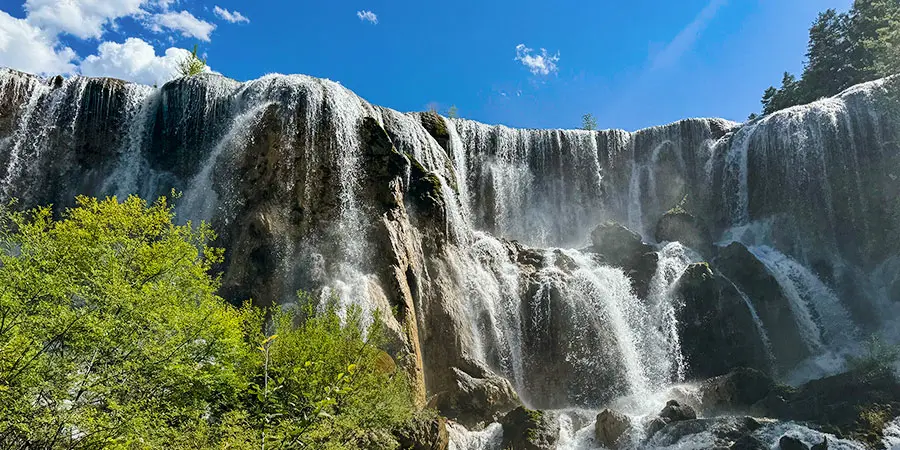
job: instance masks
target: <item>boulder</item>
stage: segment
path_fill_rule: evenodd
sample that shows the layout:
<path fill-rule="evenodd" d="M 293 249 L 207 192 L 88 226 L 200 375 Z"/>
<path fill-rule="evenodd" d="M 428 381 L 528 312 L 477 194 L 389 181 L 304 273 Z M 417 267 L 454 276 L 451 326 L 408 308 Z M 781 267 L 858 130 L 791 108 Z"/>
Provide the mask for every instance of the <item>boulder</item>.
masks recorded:
<path fill-rule="evenodd" d="M 503 439 L 502 448 L 513 450 L 554 450 L 559 437 L 560 427 L 556 417 L 543 411 L 532 410 L 522 407 L 518 407 L 506 415 L 501 422 L 503 429 Z"/>
<path fill-rule="evenodd" d="M 738 368 L 725 375 L 712 378 L 701 383 L 699 390 L 699 395 L 701 399 L 701 410 L 708 415 L 720 413 L 747 412 L 753 410 L 756 404 L 767 397 L 776 387 L 775 382 L 768 376 L 758 370 L 747 368 Z"/>
<path fill-rule="evenodd" d="M 768 271 L 764 264 L 742 244 L 735 242 L 719 250 L 714 265 L 745 294 L 753 305 L 768 334 L 778 369 L 783 372 L 795 367 L 797 363 L 810 356 L 810 350 L 802 338 L 788 299 L 783 292 L 778 282 Z"/>
<path fill-rule="evenodd" d="M 724 374 L 735 367 L 750 367 L 766 372 L 771 371 L 771 363 L 765 343 L 751 312 L 737 288 L 723 276 L 714 272 L 707 263 L 697 263 L 689 266 L 675 284 L 674 292 L 681 301 L 676 313 L 681 349 L 687 363 L 687 378 L 692 379 L 703 379 Z"/>
<path fill-rule="evenodd" d="M 507 379 L 488 372 L 476 374 L 482 376 L 478 378 L 457 368 L 453 368 L 456 378 L 456 383 L 447 390 L 436 395 L 431 402 L 431 406 L 436 407 L 444 416 L 449 417 L 469 428 L 480 424 L 498 421 L 505 414 L 519 406 L 521 403 L 513 387 Z"/>
<path fill-rule="evenodd" d="M 756 406 L 769 416 L 784 420 L 789 420 L 813 423 L 825 432 L 861 441 L 876 447 L 881 441 L 885 424 L 900 414 L 900 383 L 890 369 L 884 368 L 863 372 L 857 371 L 849 372 L 811 381 L 795 389 L 776 389 Z"/>
<path fill-rule="evenodd" d="M 708 258 L 713 257 L 714 249 L 711 236 L 709 230 L 702 222 L 692 215 L 680 208 L 676 207 L 664 214 L 658 222 L 655 231 L 655 237 L 657 241 L 662 242 L 666 241 L 673 242 L 679 242 Z"/>
<path fill-rule="evenodd" d="M 691 407 L 687 405 L 680 405 L 676 400 L 670 400 L 658 416 L 668 423 L 687 420 L 692 420 L 697 418 L 696 411 Z"/>
<path fill-rule="evenodd" d="M 770 446 L 760 439 L 755 436 L 751 435 L 745 435 L 736 440 L 729 448 L 732 450 L 770 450 Z"/>
<path fill-rule="evenodd" d="M 597 226 L 591 233 L 592 246 L 588 250 L 601 255 L 606 263 L 623 269 L 632 281 L 635 292 L 640 298 L 645 298 L 649 292 L 649 286 L 658 264 L 658 256 L 653 247 L 643 242 L 640 235 L 614 222 L 606 222 Z"/>
<path fill-rule="evenodd" d="M 779 448 L 782 450 L 809 450 L 809 447 L 799 439 L 795 437 L 784 435 L 779 440 Z"/>
<path fill-rule="evenodd" d="M 755 418 L 743 416 L 726 416 L 711 418 L 679 421 L 670 423 L 660 430 L 648 440 L 642 448 L 655 448 L 670 447 L 676 445 L 686 437 L 703 433 L 713 440 L 708 445 L 702 448 L 713 448 L 717 449 L 728 448 L 737 441 L 750 435 L 762 426 Z"/>
<path fill-rule="evenodd" d="M 447 427 L 447 420 L 439 416 L 430 417 L 423 415 L 414 418 L 404 426 L 394 431 L 394 435 L 403 450 L 447 450 L 449 446 L 449 433 Z"/>
<path fill-rule="evenodd" d="M 605 447 L 612 449 L 618 449 L 622 443 L 623 437 L 631 427 L 631 423 L 628 417 L 618 412 L 609 409 L 605 409 L 596 416 L 595 431 L 595 437 L 598 442 Z"/>

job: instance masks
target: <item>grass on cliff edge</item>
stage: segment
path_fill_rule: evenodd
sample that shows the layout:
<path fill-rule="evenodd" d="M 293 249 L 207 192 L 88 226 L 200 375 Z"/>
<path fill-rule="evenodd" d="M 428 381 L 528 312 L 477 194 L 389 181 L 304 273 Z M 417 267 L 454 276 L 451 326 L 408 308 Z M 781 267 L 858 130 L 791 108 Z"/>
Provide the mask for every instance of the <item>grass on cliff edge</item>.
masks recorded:
<path fill-rule="evenodd" d="M 173 209 L 164 197 L 149 205 L 135 196 L 123 201 L 78 197 L 76 207 L 66 210 L 56 219 L 48 206 L 17 213 L 7 206 L 0 214 L 0 448 L 68 449 L 219 448 L 239 449 L 280 448 L 389 448 L 397 446 L 389 431 L 410 418 L 414 408 L 407 378 L 378 347 L 382 334 L 377 321 L 363 334 L 360 310 L 349 310 L 343 322 L 333 306 L 303 321 L 285 310 L 263 311 L 247 306 L 235 308 L 216 294 L 220 278 L 210 275 L 212 266 L 222 260 L 223 250 L 208 246 L 215 236 L 207 225 L 175 225 Z"/>

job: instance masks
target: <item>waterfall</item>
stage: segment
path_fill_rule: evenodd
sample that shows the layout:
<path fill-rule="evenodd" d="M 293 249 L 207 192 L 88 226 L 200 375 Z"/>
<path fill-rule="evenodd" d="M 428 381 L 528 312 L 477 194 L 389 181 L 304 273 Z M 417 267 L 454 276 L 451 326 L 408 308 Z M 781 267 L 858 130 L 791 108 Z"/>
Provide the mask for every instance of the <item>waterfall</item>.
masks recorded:
<path fill-rule="evenodd" d="M 719 119 L 691 119 L 637 131 L 529 130 L 487 125 L 464 119 L 441 119 L 447 134 L 432 135 L 420 113 L 402 113 L 370 104 L 336 82 L 303 76 L 270 75 L 243 83 L 210 74 L 176 80 L 157 89 L 113 80 L 80 77 L 48 80 L 0 68 L 0 191 L 4 201 L 18 196 L 24 205 L 70 205 L 75 194 L 155 197 L 175 189 L 185 194 L 177 201 L 179 220 L 210 220 L 227 250 L 222 292 L 236 301 L 291 302 L 299 288 L 323 297 L 337 296 L 341 309 L 356 305 L 366 312 L 396 310 L 391 346 L 419 358 L 430 395 L 452 383 L 452 369 L 478 367 L 507 378 L 527 405 L 551 408 L 621 406 L 636 416 L 658 406 L 659 396 L 686 376 L 672 289 L 689 264 L 704 261 L 716 266 L 714 255 L 701 256 L 679 243 L 656 243 L 658 219 L 678 204 L 708 226 L 714 242 L 743 242 L 782 290 L 802 342 L 819 359 L 849 352 L 864 330 L 892 330 L 891 314 L 900 288 L 896 267 L 900 250 L 900 162 L 896 122 L 879 106 L 880 81 L 857 86 L 836 97 L 782 111 L 743 125 Z M 585 243 L 596 225 L 607 220 L 627 224 L 657 251 L 655 269 L 612 266 L 615 255 L 598 255 Z M 470 433 L 451 426 L 455 448 L 496 448 L 499 425 Z M 773 332 L 759 318 L 767 312 L 738 288 L 770 356 Z M 562 416 L 573 449 L 588 435 L 572 415 Z M 856 313 L 870 303 L 880 312 L 866 324 Z M 635 294 L 638 275 L 647 275 L 641 297 Z"/>

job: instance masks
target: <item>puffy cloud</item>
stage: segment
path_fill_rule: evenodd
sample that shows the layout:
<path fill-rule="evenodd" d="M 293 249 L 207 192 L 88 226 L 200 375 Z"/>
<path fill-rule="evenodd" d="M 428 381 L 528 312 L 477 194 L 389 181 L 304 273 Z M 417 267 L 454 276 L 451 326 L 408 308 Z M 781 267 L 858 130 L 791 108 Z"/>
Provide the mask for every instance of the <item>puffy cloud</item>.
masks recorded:
<path fill-rule="evenodd" d="M 184 37 L 193 37 L 205 41 L 210 41 L 210 34 L 215 29 L 215 25 L 197 18 L 187 11 L 176 12 L 170 12 L 153 15 L 150 20 L 152 30 L 156 32 L 162 32 L 164 28 L 180 32 Z"/>
<path fill-rule="evenodd" d="M 88 56 L 80 65 L 81 73 L 87 76 L 108 76 L 150 85 L 154 84 L 161 85 L 177 76 L 178 63 L 191 55 L 189 51 L 177 48 L 170 48 L 166 50 L 164 55 L 157 56 L 152 45 L 138 38 L 128 38 L 124 43 L 104 42 L 99 45 L 97 54 Z"/>
<path fill-rule="evenodd" d="M 532 74 L 545 76 L 558 71 L 558 67 L 556 63 L 559 61 L 559 53 L 553 55 L 549 55 L 546 49 L 541 48 L 539 53 L 534 53 L 533 49 L 526 47 L 523 43 L 516 46 L 516 56 L 515 60 L 520 62 L 530 70 Z"/>
<path fill-rule="evenodd" d="M 238 23 L 242 22 L 249 23 L 250 21 L 248 18 L 237 11 L 233 11 L 233 12 L 215 5 L 214 9 L 214 13 L 219 17 L 229 22 L 234 23 Z"/>
<path fill-rule="evenodd" d="M 75 70 L 72 61 L 77 58 L 75 52 L 69 48 L 60 46 L 54 36 L 46 33 L 22 19 L 15 18 L 0 10 L 0 65 L 5 66 L 32 73 L 71 73 Z"/>
<path fill-rule="evenodd" d="M 365 10 L 356 12 L 358 17 L 361 21 L 367 21 L 373 24 L 378 24 L 378 19 L 376 14 L 371 11 Z"/>
<path fill-rule="evenodd" d="M 117 19 L 122 17 L 145 14 L 140 7 L 149 0 L 26 0 L 24 7 L 27 14 L 26 20 L 31 24 L 47 32 L 55 33 L 68 33 L 82 39 L 97 38 L 101 37 L 106 26 L 113 23 Z"/>

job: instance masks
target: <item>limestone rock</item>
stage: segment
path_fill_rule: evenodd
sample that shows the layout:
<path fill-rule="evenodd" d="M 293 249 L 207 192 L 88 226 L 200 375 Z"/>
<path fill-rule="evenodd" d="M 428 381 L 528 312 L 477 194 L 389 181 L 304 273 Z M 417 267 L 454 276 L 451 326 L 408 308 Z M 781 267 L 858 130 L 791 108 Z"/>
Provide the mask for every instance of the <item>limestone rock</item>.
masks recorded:
<path fill-rule="evenodd" d="M 663 419 L 668 423 L 687 420 L 692 420 L 697 418 L 696 411 L 691 407 L 687 405 L 680 405 L 676 400 L 670 400 L 661 412 L 660 411 L 659 417 Z"/>
<path fill-rule="evenodd" d="M 730 450 L 770 450 L 770 446 L 755 436 L 751 435 L 746 435 L 739 438 L 730 446 Z"/>
<path fill-rule="evenodd" d="M 721 417 L 689 420 L 674 422 L 667 425 L 648 440 L 643 448 L 654 448 L 669 447 L 676 444 L 687 436 L 705 433 L 714 440 L 708 448 L 722 449 L 728 448 L 735 442 L 751 434 L 762 426 L 755 418 L 744 416 L 725 416 Z"/>
<path fill-rule="evenodd" d="M 768 372 L 771 366 L 765 344 L 751 313 L 741 295 L 732 283 L 719 274 L 714 273 L 709 265 L 704 262 L 690 265 L 675 284 L 674 291 L 682 301 L 676 312 L 681 348 L 688 364 L 687 375 L 689 379 L 703 379 L 724 374 L 735 367 L 749 367 Z"/>
<path fill-rule="evenodd" d="M 809 447 L 805 444 L 799 439 L 795 437 L 784 435 L 779 440 L 779 446 L 780 450 L 809 450 Z"/>
<path fill-rule="evenodd" d="M 867 372 L 849 372 L 811 381 L 795 389 L 786 389 L 774 391 L 756 406 L 768 415 L 779 419 L 809 422 L 818 425 L 823 431 L 859 440 L 874 446 L 879 444 L 883 436 L 884 424 L 900 414 L 900 383 L 890 369 L 878 369 Z"/>
<path fill-rule="evenodd" d="M 395 431 L 394 434 L 402 449 L 407 450 L 447 450 L 449 446 L 449 433 L 447 427 L 447 420 L 442 417 L 416 417 L 405 426 Z"/>
<path fill-rule="evenodd" d="M 542 411 L 532 410 L 522 407 L 518 407 L 506 415 L 501 422 L 503 429 L 503 449 L 518 450 L 553 450 L 559 437 L 560 427 L 557 418 L 552 414 Z"/>
<path fill-rule="evenodd" d="M 750 411 L 756 403 L 762 400 L 774 390 L 776 386 L 772 379 L 758 370 L 747 368 L 738 368 L 725 375 L 719 376 L 705 381 L 700 385 L 699 392 L 701 399 L 701 407 L 704 413 L 709 414 L 724 412 L 732 413 L 739 411 Z"/>
<path fill-rule="evenodd" d="M 655 231 L 655 237 L 657 241 L 662 242 L 666 241 L 673 242 L 679 242 L 708 258 L 713 256 L 714 248 L 712 244 L 712 239 L 709 230 L 699 219 L 680 208 L 675 208 L 665 213 L 658 222 Z"/>
<path fill-rule="evenodd" d="M 440 146 L 446 150 L 449 150 L 449 142 L 450 138 L 446 123 L 443 117 L 433 111 L 429 111 L 419 115 L 422 124 L 426 131 L 437 141 Z"/>
<path fill-rule="evenodd" d="M 658 265 L 658 256 L 651 245 L 642 242 L 640 235 L 614 222 L 604 222 L 596 227 L 591 234 L 591 238 L 593 245 L 590 250 L 602 256 L 606 263 L 623 269 L 632 281 L 635 292 L 640 298 L 646 298 L 649 292 L 649 285 Z"/>
<path fill-rule="evenodd" d="M 595 437 L 598 442 L 605 447 L 612 449 L 618 449 L 624 436 L 631 427 L 630 419 L 623 414 L 609 409 L 605 409 L 597 415 L 595 427 Z"/>
<path fill-rule="evenodd" d="M 467 427 L 471 427 L 481 423 L 489 423 L 499 420 L 502 416 L 522 404 L 508 379 L 489 373 L 481 373 L 479 379 L 457 368 L 452 368 L 456 376 L 456 383 L 447 390 L 436 395 L 432 403 L 442 414 L 455 420 Z"/>
<path fill-rule="evenodd" d="M 777 281 L 768 271 L 764 264 L 743 245 L 735 242 L 719 250 L 715 265 L 727 278 L 735 283 L 748 297 L 753 304 L 769 336 L 777 365 L 782 372 L 788 370 L 810 355 L 810 351 L 801 336 L 788 300 Z"/>

